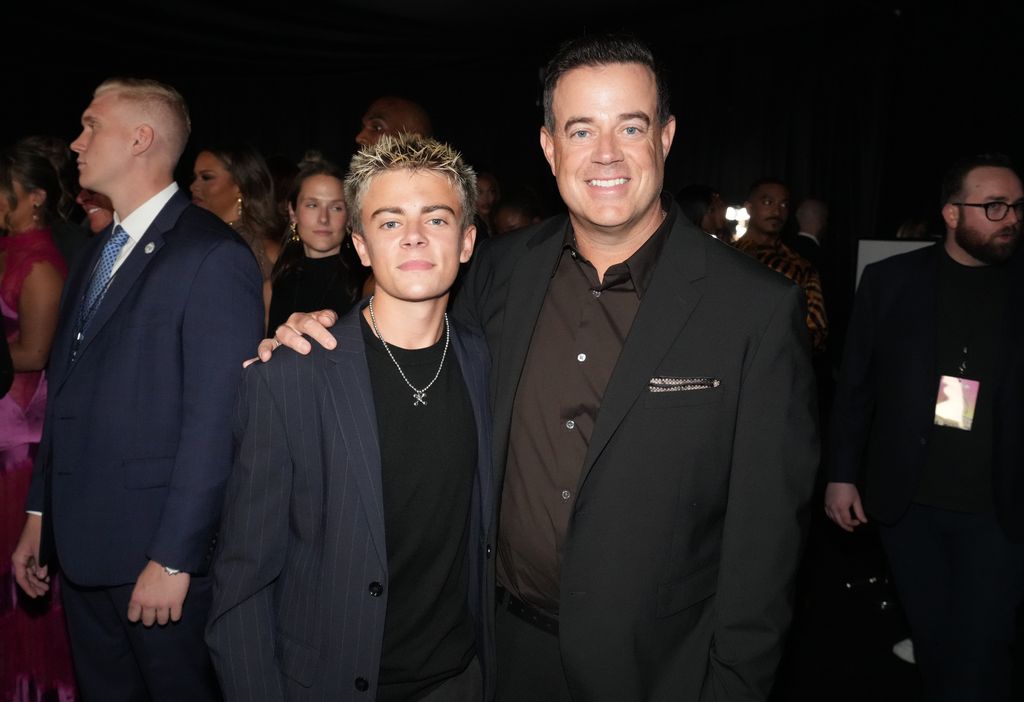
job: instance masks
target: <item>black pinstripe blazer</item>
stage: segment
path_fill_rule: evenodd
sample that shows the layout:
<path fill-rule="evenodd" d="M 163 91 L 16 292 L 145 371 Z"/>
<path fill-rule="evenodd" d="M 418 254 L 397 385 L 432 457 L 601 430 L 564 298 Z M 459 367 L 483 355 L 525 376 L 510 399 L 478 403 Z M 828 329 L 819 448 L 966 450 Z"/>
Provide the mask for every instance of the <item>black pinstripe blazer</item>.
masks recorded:
<path fill-rule="evenodd" d="M 389 589 L 379 442 L 374 404 L 359 318 L 361 304 L 336 324 L 337 349 L 327 351 L 316 344 L 308 357 L 281 348 L 270 363 L 253 365 L 243 375 L 235 416 L 236 461 L 228 486 L 219 542 L 214 562 L 214 599 L 206 637 L 227 700 L 375 700 Z M 472 505 L 470 544 L 470 610 L 476 622 L 478 647 L 487 686 L 491 686 L 489 640 L 490 612 L 483 604 L 494 583 L 486 573 L 487 537 L 492 511 L 491 426 L 487 400 L 488 353 L 482 338 L 453 323 L 451 339 L 472 403 L 477 428 L 478 466 Z"/>

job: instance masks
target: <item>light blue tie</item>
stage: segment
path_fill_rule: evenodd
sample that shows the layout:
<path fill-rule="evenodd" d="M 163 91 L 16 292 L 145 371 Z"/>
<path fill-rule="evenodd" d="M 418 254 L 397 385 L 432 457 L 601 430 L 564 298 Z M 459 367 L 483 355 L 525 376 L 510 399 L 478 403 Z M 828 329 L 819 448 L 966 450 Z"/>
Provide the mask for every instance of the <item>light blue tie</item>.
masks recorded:
<path fill-rule="evenodd" d="M 87 291 L 84 303 L 81 327 L 83 331 L 93 315 L 109 284 L 115 262 L 122 248 L 129 238 L 128 233 L 118 224 L 105 244 Z"/>

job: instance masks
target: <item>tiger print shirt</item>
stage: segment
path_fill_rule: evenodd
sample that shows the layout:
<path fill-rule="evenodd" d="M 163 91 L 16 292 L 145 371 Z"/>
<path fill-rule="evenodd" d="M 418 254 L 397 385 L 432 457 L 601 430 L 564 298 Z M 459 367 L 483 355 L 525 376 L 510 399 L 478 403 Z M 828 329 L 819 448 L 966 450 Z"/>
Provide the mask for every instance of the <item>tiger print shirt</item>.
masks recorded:
<path fill-rule="evenodd" d="M 810 334 L 814 352 L 822 352 L 825 348 L 827 333 L 827 320 L 820 277 L 817 270 L 803 257 L 777 239 L 774 243 L 764 244 L 756 242 L 747 237 L 743 237 L 731 243 L 734 247 L 757 259 L 777 272 L 781 273 L 801 287 L 805 294 L 807 311 L 806 324 Z"/>

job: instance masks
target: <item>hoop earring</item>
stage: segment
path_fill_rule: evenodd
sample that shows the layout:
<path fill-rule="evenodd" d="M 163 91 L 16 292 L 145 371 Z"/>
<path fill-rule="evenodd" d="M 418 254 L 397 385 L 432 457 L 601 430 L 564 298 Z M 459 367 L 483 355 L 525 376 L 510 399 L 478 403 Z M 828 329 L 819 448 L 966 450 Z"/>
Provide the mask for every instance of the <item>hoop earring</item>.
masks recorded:
<path fill-rule="evenodd" d="M 291 235 L 289 240 L 296 243 L 301 240 L 297 232 L 297 223 L 293 221 L 290 223 L 290 227 Z"/>

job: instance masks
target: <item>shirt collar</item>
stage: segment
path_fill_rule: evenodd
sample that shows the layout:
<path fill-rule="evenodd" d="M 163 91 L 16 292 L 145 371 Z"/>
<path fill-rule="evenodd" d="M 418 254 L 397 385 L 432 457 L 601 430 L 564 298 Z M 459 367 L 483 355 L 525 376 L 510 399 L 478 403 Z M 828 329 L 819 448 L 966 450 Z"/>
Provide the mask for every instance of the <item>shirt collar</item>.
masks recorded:
<path fill-rule="evenodd" d="M 642 299 L 650 283 L 664 244 L 674 226 L 679 210 L 674 198 L 668 194 L 663 192 L 661 196 L 661 206 L 666 215 L 662 222 L 651 237 L 635 252 L 626 260 L 616 265 L 625 265 L 633 282 L 638 297 Z M 575 236 L 570 219 L 565 228 L 561 253 L 556 259 L 551 275 L 554 275 L 562 256 L 567 253 L 578 261 L 586 261 L 577 248 Z"/>
<path fill-rule="evenodd" d="M 167 203 L 179 189 L 177 183 L 173 182 L 138 207 L 123 220 L 120 220 L 116 212 L 114 216 L 114 226 L 121 225 L 128 235 L 134 242 L 138 242 L 149 228 L 160 212 Z"/>

